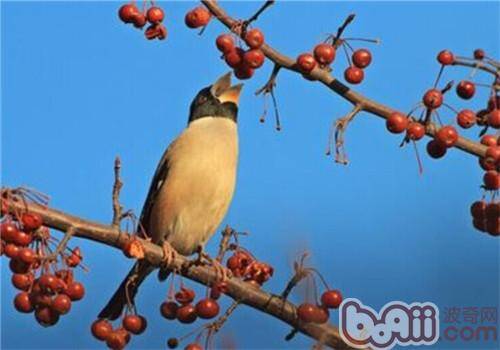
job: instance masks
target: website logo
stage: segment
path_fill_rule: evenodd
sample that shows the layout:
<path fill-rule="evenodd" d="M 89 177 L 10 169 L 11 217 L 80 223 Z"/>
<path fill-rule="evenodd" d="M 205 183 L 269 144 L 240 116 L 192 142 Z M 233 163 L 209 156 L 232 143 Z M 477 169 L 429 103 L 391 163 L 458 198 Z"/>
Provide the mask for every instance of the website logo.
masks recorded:
<path fill-rule="evenodd" d="M 433 303 L 428 302 L 422 303 L 413 303 L 409 305 L 400 301 L 394 301 L 386 304 L 378 313 L 370 307 L 364 305 L 357 299 L 349 298 L 344 300 L 340 307 L 340 334 L 343 340 L 352 347 L 359 348 L 371 347 L 375 349 L 390 349 L 396 345 L 404 346 L 413 345 L 433 345 L 439 338 L 439 308 Z"/>

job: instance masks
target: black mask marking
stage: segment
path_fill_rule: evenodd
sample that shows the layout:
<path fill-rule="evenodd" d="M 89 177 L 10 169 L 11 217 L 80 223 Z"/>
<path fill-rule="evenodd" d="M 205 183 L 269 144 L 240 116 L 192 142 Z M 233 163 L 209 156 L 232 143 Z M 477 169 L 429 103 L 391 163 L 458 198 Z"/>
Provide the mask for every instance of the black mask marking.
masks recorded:
<path fill-rule="evenodd" d="M 237 122 L 238 107 L 235 103 L 231 102 L 226 102 L 222 103 L 215 97 L 214 97 L 210 91 L 210 87 L 206 87 L 200 91 L 191 104 L 188 124 L 195 120 L 205 117 L 216 117 L 227 118 Z"/>

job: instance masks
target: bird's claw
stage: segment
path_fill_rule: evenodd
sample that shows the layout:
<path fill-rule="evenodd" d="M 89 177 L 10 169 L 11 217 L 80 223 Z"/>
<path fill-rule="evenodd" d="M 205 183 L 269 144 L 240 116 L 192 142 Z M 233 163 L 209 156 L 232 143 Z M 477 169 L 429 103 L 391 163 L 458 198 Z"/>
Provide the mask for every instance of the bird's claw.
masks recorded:
<path fill-rule="evenodd" d="M 172 265 L 175 260 L 177 256 L 177 252 L 175 250 L 170 244 L 170 243 L 166 241 L 162 243 L 163 255 L 162 267 L 167 268 L 168 268 Z"/>
<path fill-rule="evenodd" d="M 211 267 L 215 270 L 217 282 L 223 282 L 230 278 L 230 271 L 224 266 L 216 259 L 211 258 L 207 253 L 206 254 L 201 246 L 197 252 L 198 256 L 195 259 L 187 261 L 183 266 L 183 269 L 188 269 L 193 266 L 211 265 Z"/>

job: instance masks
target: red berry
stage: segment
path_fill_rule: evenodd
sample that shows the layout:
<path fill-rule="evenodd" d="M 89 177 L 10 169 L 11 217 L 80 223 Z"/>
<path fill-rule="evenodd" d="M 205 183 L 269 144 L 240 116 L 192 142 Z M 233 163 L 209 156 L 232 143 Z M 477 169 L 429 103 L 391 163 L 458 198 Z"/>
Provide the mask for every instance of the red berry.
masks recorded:
<path fill-rule="evenodd" d="M 474 219 L 484 219 L 485 215 L 485 211 L 486 207 L 487 206 L 485 201 L 481 200 L 482 201 L 477 201 L 472 204 L 470 208 L 470 210 L 471 214 Z"/>
<path fill-rule="evenodd" d="M 475 93 L 475 85 L 474 83 L 469 81 L 463 80 L 464 81 L 460 81 L 456 88 L 457 95 L 462 98 L 465 99 L 469 99 L 473 97 Z"/>
<path fill-rule="evenodd" d="M 224 57 L 227 64 L 232 68 L 236 68 L 242 65 L 243 62 L 244 50 L 238 47 L 235 48 L 235 49 L 226 53 Z"/>
<path fill-rule="evenodd" d="M 411 122 L 408 126 L 406 135 L 410 140 L 417 141 L 423 138 L 425 134 L 425 128 L 421 123 L 415 122 Z"/>
<path fill-rule="evenodd" d="M 473 222 L 473 227 L 480 231 L 485 232 L 486 232 L 486 223 L 484 219 L 475 219 L 474 217 Z"/>
<path fill-rule="evenodd" d="M 134 27 L 141 29 L 147 24 L 147 20 L 146 16 L 142 13 L 138 12 L 140 13 L 135 14 L 132 20 Z"/>
<path fill-rule="evenodd" d="M 41 307 L 50 307 L 52 303 L 52 296 L 48 294 L 41 292 L 38 288 L 38 292 L 35 284 L 34 284 L 30 295 L 30 299 L 32 303 L 36 308 Z"/>
<path fill-rule="evenodd" d="M 486 207 L 485 212 L 487 221 L 488 220 L 498 220 L 500 216 L 500 203 L 490 203 L 486 205 Z"/>
<path fill-rule="evenodd" d="M 366 49 L 359 49 L 353 52 L 352 58 L 353 64 L 357 67 L 362 69 L 367 67 L 371 62 L 372 61 L 372 57 L 370 51 Z"/>
<path fill-rule="evenodd" d="M 252 49 L 259 49 L 264 43 L 264 36 L 261 30 L 257 29 L 258 28 L 254 28 L 248 31 L 247 31 L 244 37 L 244 40 L 248 47 Z"/>
<path fill-rule="evenodd" d="M 492 164 L 495 165 L 499 164 L 500 160 L 500 146 L 495 145 L 495 146 L 489 146 L 485 154 L 485 159 L 487 162 Z"/>
<path fill-rule="evenodd" d="M 334 61 L 336 53 L 335 49 L 332 45 L 324 43 L 315 46 L 314 51 L 314 57 L 315 59 L 320 65 L 325 66 L 329 65 Z"/>
<path fill-rule="evenodd" d="M 84 297 L 85 291 L 85 289 L 82 283 L 78 282 L 71 282 L 73 283 L 69 283 L 67 287 L 64 292 L 65 292 L 65 294 L 69 296 L 72 301 L 76 301 L 80 300 Z"/>
<path fill-rule="evenodd" d="M 161 8 L 156 6 L 152 6 L 147 12 L 146 16 L 148 21 L 153 24 L 157 24 L 162 22 L 164 19 L 164 12 Z"/>
<path fill-rule="evenodd" d="M 222 34 L 217 37 L 216 41 L 216 45 L 219 51 L 220 51 L 225 54 L 229 53 L 235 49 L 235 43 L 233 37 L 229 34 Z"/>
<path fill-rule="evenodd" d="M 487 134 L 482 137 L 480 143 L 486 146 L 492 146 L 497 145 L 497 140 L 496 136 Z"/>
<path fill-rule="evenodd" d="M 22 226 L 25 231 L 29 232 L 34 231 L 41 227 L 43 223 L 41 216 L 35 213 L 24 213 L 21 218 Z"/>
<path fill-rule="evenodd" d="M 32 235 L 24 232 L 22 231 L 18 231 L 14 239 L 14 243 L 18 245 L 19 246 L 28 246 L 32 241 Z"/>
<path fill-rule="evenodd" d="M 352 66 L 347 68 L 344 72 L 344 77 L 346 81 L 352 84 L 357 84 L 361 83 L 364 78 L 364 73 L 362 69 Z"/>
<path fill-rule="evenodd" d="M 0 231 L 1 239 L 8 243 L 13 243 L 17 235 L 18 231 L 17 227 L 14 223 L 10 222 L 3 222 L 0 226 Z"/>
<path fill-rule="evenodd" d="M 443 157 L 446 153 L 447 149 L 445 145 L 435 139 L 430 141 L 429 141 L 426 147 L 428 154 L 433 158 L 437 159 Z"/>
<path fill-rule="evenodd" d="M 34 276 L 33 273 L 27 273 L 25 274 L 13 274 L 11 278 L 11 281 L 14 287 L 20 290 L 27 291 L 28 291 L 31 286 L 32 285 L 34 280 Z"/>
<path fill-rule="evenodd" d="M 237 78 L 241 80 L 244 80 L 249 79 L 253 76 L 254 72 L 254 69 L 244 64 L 242 64 L 242 65 L 236 68 L 235 67 L 234 73 Z"/>
<path fill-rule="evenodd" d="M 444 50 L 440 52 L 439 53 L 437 57 L 438 62 L 442 64 L 443 65 L 449 65 L 453 63 L 455 58 L 452 52 L 448 50 Z"/>
<path fill-rule="evenodd" d="M 199 6 L 192 10 L 187 13 L 185 17 L 185 24 L 190 28 L 197 28 L 205 26 L 210 22 L 211 16 L 210 12 L 204 7 L 203 6 Z"/>
<path fill-rule="evenodd" d="M 110 322 L 104 319 L 100 319 L 93 322 L 91 328 L 92 335 L 97 339 L 103 341 L 107 339 L 107 338 L 113 330 L 112 326 Z"/>
<path fill-rule="evenodd" d="M 499 236 L 500 234 L 500 220 L 496 219 L 497 220 L 486 220 L 486 230 L 490 235 L 495 236 Z"/>
<path fill-rule="evenodd" d="M 491 171 L 488 171 L 484 174 L 483 179 L 484 185 L 487 190 L 498 190 L 500 186 L 500 176 L 497 171 L 493 170 L 489 170 Z"/>
<path fill-rule="evenodd" d="M 182 306 L 178 308 L 177 313 L 177 319 L 182 323 L 183 323 L 187 324 L 192 323 L 196 320 L 197 316 L 196 310 L 194 306 L 192 304 L 188 304 Z"/>
<path fill-rule="evenodd" d="M 453 147 L 457 141 L 459 136 L 456 130 L 453 126 L 449 125 L 440 128 L 437 132 L 435 138 L 445 146 L 448 148 Z"/>
<path fill-rule="evenodd" d="M 160 40 L 164 40 L 167 36 L 167 30 L 163 24 L 151 24 L 146 30 L 144 33 L 146 38 L 149 40 L 153 40 L 153 39 L 157 38 Z"/>
<path fill-rule="evenodd" d="M 38 283 L 42 291 L 46 293 L 55 293 L 57 288 L 58 288 L 58 284 L 57 277 L 51 274 L 44 274 L 38 279 Z"/>
<path fill-rule="evenodd" d="M 126 334 L 126 336 L 124 332 L 119 332 L 118 330 L 114 330 L 107 336 L 106 340 L 106 344 L 110 349 L 115 350 L 121 350 L 125 348 L 130 338 L 130 335 L 125 330 Z M 128 338 L 127 337 L 128 334 Z"/>
<path fill-rule="evenodd" d="M 430 89 L 424 94 L 423 98 L 423 102 L 426 107 L 430 109 L 434 109 L 438 108 L 442 105 L 443 101 L 443 96 L 440 90 L 436 89 Z"/>
<path fill-rule="evenodd" d="M 177 311 L 179 307 L 175 302 L 169 301 L 171 302 L 163 302 L 160 307 L 160 311 L 162 316 L 167 319 L 172 320 L 176 318 L 177 316 Z"/>
<path fill-rule="evenodd" d="M 20 292 L 15 296 L 14 301 L 14 305 L 17 311 L 24 313 L 31 313 L 34 309 L 34 307 L 31 301 L 29 294 L 26 292 Z"/>
<path fill-rule="evenodd" d="M 300 320 L 304 322 L 314 322 L 316 319 L 317 314 L 317 309 L 318 307 L 312 304 L 308 303 L 301 303 L 297 309 L 297 314 Z"/>
<path fill-rule="evenodd" d="M 194 290 L 191 289 L 186 287 L 181 287 L 181 290 L 175 294 L 175 297 L 176 301 L 183 305 L 186 305 L 191 303 L 194 299 L 196 295 L 194 291 Z"/>
<path fill-rule="evenodd" d="M 66 258 L 66 264 L 70 267 L 74 267 L 78 266 L 83 258 L 81 251 L 79 247 L 77 247 L 73 249 L 71 255 Z"/>
<path fill-rule="evenodd" d="M 18 273 L 23 274 L 28 272 L 30 268 L 30 265 L 23 262 L 19 260 L 16 260 L 12 259 L 11 261 L 10 259 L 9 266 L 10 270 L 14 273 Z"/>
<path fill-rule="evenodd" d="M 500 127 L 500 109 L 495 109 L 489 113 L 488 116 L 487 121 L 488 119 L 488 125 L 496 129 L 499 129 Z"/>
<path fill-rule="evenodd" d="M 496 166 L 495 162 L 492 159 L 480 158 L 478 160 L 481 168 L 486 171 L 491 170 L 496 170 Z"/>
<path fill-rule="evenodd" d="M 322 324 L 327 322 L 329 318 L 329 312 L 327 308 L 321 307 L 316 307 L 316 309 L 314 319 L 315 317 L 314 322 L 318 324 Z"/>
<path fill-rule="evenodd" d="M 12 259 L 16 259 L 18 254 L 21 249 L 21 248 L 14 244 L 10 243 L 7 243 L 4 248 L 4 252 L 6 256 Z"/>
<path fill-rule="evenodd" d="M 212 287 L 210 291 L 210 298 L 215 299 L 219 299 L 221 295 L 222 294 L 227 292 L 228 288 L 227 283 L 225 282 L 216 282 Z"/>
<path fill-rule="evenodd" d="M 128 315 L 124 317 L 122 322 L 123 328 L 133 334 L 137 335 L 143 333 L 146 328 L 147 325 L 146 320 L 144 317 L 137 315 Z"/>
<path fill-rule="evenodd" d="M 203 347 L 198 343 L 191 343 L 187 345 L 184 349 L 185 350 L 203 350 Z"/>
<path fill-rule="evenodd" d="M 17 258 L 27 264 L 31 264 L 35 262 L 37 260 L 37 256 L 35 252 L 30 248 L 22 248 L 18 253 Z"/>
<path fill-rule="evenodd" d="M 474 58 L 478 60 L 480 60 L 484 59 L 485 55 L 485 54 L 484 50 L 480 49 L 476 49 L 475 51 L 474 49 Z"/>
<path fill-rule="evenodd" d="M 403 114 L 399 112 L 395 111 L 390 114 L 386 121 L 386 127 L 391 133 L 395 133 L 396 134 L 401 133 L 407 129 L 408 123 L 409 122 L 407 117 Z"/>
<path fill-rule="evenodd" d="M 468 109 L 465 109 L 460 111 L 457 115 L 457 124 L 461 127 L 465 129 L 467 129 L 471 127 L 475 124 L 477 119 L 476 115 L 473 111 Z"/>
<path fill-rule="evenodd" d="M 342 302 L 343 298 L 341 292 L 338 290 L 327 290 L 322 294 L 321 298 L 321 302 L 324 307 L 336 309 L 339 307 Z"/>
<path fill-rule="evenodd" d="M 54 325 L 58 322 L 59 318 L 59 314 L 58 313 L 53 311 L 50 307 L 40 307 L 35 310 L 35 317 L 38 323 L 44 327 L 49 327 Z"/>
<path fill-rule="evenodd" d="M 208 298 L 199 301 L 196 305 L 196 312 L 197 316 L 203 319 L 210 319 L 218 315 L 220 309 L 219 305 L 216 300 Z"/>
<path fill-rule="evenodd" d="M 317 63 L 313 55 L 312 55 L 308 53 L 303 53 L 297 57 L 296 63 L 299 69 L 302 73 L 309 73 L 316 67 Z"/>
<path fill-rule="evenodd" d="M 246 65 L 251 68 L 256 69 L 260 68 L 263 64 L 265 59 L 265 57 L 261 50 L 257 49 L 253 49 L 248 51 L 244 53 L 243 59 L 244 65 Z"/>
<path fill-rule="evenodd" d="M 134 16 L 139 13 L 139 11 L 135 4 L 126 4 L 122 6 L 121 6 L 119 10 L 119 17 L 123 22 L 128 23 L 132 23 Z"/>
<path fill-rule="evenodd" d="M 71 308 L 71 300 L 67 295 L 63 294 L 58 294 L 53 300 L 51 306 L 52 310 L 62 315 L 63 315 L 69 312 Z"/>

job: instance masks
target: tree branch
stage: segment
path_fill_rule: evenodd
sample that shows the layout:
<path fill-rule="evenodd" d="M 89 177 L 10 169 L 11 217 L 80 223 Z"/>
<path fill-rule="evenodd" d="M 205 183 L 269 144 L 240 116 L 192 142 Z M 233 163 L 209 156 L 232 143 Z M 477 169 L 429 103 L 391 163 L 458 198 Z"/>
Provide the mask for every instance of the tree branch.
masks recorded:
<path fill-rule="evenodd" d="M 341 340 L 337 327 L 329 324 L 316 324 L 299 322 L 296 313 L 296 306 L 291 303 L 284 301 L 277 296 L 256 288 L 241 280 L 233 278 L 227 281 L 228 290 L 226 294 L 235 300 L 272 316 L 288 324 L 294 328 L 316 340 L 323 339 L 325 344 L 335 349 L 350 349 L 350 347 Z M 105 225 L 87 220 L 53 209 L 33 203 L 23 202 L 21 199 L 4 201 L 7 213 L 12 213 L 28 211 L 40 215 L 45 226 L 63 232 L 72 231 L 72 235 L 104 244 L 121 250 L 130 239 L 129 235 L 122 233 L 112 225 Z M 202 266 L 193 266 L 182 272 L 185 277 L 202 284 L 209 285 L 216 279 L 216 271 L 208 267 Z M 139 238 L 134 238 L 139 240 L 144 247 L 145 259 L 158 266 L 163 260 L 163 251 L 161 247 Z M 187 258 L 177 254 L 171 266 L 181 272 L 183 266 L 188 262 Z M 7 189 L 1 189 L 3 193 Z"/>
<path fill-rule="evenodd" d="M 317 80 L 334 92 L 356 106 L 360 106 L 362 110 L 385 119 L 387 119 L 394 109 L 372 100 L 357 92 L 351 89 L 336 79 L 326 70 L 317 67 L 306 75 L 311 80 Z M 265 43 L 261 48 L 266 57 L 276 64 L 286 69 L 302 74 L 298 69 L 295 63 L 295 60 L 282 54 Z M 214 16 L 223 24 L 230 29 L 237 25 L 238 21 L 227 14 L 221 6 L 215 0 L 202 0 L 202 2 Z M 463 137 L 459 137 L 454 147 L 456 147 L 470 154 L 480 157 L 484 157 L 487 147 L 479 143 Z M 425 129 L 428 136 L 434 136 L 438 127 L 432 124 Z"/>

